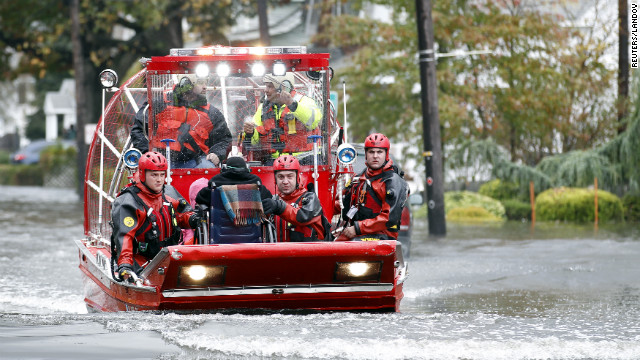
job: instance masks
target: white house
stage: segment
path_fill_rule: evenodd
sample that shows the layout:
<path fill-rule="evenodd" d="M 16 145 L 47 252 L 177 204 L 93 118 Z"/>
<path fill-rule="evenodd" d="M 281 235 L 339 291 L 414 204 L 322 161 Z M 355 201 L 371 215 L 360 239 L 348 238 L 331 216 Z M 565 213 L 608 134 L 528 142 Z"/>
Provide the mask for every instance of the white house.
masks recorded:
<path fill-rule="evenodd" d="M 64 79 L 58 92 L 48 92 L 45 97 L 44 108 L 46 119 L 46 140 L 55 140 L 62 136 L 71 129 L 76 127 L 76 112 L 75 89 L 75 79 Z"/>
<path fill-rule="evenodd" d="M 10 81 L 0 82 L 0 116 L 0 148 L 11 150 L 19 148 L 27 143 L 25 134 L 28 121 L 28 116 L 33 115 L 38 109 L 31 105 L 35 97 L 35 78 L 30 75 L 22 75 L 15 79 Z"/>

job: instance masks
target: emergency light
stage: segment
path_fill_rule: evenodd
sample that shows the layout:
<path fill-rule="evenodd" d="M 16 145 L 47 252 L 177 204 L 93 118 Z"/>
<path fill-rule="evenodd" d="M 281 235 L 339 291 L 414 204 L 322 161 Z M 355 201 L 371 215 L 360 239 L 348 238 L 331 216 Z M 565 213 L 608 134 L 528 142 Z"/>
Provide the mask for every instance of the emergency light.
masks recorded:
<path fill-rule="evenodd" d="M 349 165 L 356 161 L 357 153 L 355 149 L 352 145 L 347 143 L 343 143 L 338 147 L 337 152 L 338 160 L 344 165 Z"/>
<path fill-rule="evenodd" d="M 215 46 L 210 47 L 196 48 L 176 48 L 170 49 L 169 56 L 198 56 L 231 55 L 262 55 L 293 54 L 306 54 L 307 50 L 306 46 L 281 46 L 259 47 L 237 47 Z"/>

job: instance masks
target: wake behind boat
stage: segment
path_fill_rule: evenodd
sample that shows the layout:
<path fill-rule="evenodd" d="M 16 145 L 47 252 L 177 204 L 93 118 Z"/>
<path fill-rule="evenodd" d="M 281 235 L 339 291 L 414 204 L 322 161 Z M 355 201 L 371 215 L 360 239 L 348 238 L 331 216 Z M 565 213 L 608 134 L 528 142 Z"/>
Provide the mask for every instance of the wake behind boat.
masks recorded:
<path fill-rule="evenodd" d="M 251 171 L 275 194 L 273 159 L 280 153 L 293 154 L 301 164 L 300 178 L 311 185 L 320 201 L 324 215 L 338 227 L 339 210 L 335 204 L 346 182 L 354 176 L 352 165 L 356 151 L 344 142 L 344 131 L 335 118 L 335 110 L 329 100 L 329 85 L 333 72 L 329 65 L 329 54 L 307 54 L 305 47 L 238 48 L 216 46 L 194 49 L 172 49 L 170 55 L 143 59 L 144 68 L 117 89 L 115 73 L 108 71 L 101 74 L 106 93 L 113 93 L 96 129 L 87 160 L 85 182 L 85 238 L 77 241 L 86 302 L 89 309 L 100 311 L 145 310 L 201 310 L 261 308 L 278 309 L 397 311 L 402 298 L 406 267 L 400 243 L 394 240 L 368 241 L 344 241 L 284 242 L 273 235 L 268 219 L 264 219 L 256 238 L 248 242 L 230 237 L 232 243 L 222 243 L 212 235 L 220 221 L 212 215 L 198 232 L 192 245 L 175 245 L 166 247 L 150 260 L 132 283 L 115 280 L 111 239 L 111 207 L 119 191 L 136 179 L 136 168 L 140 153 L 132 147 L 131 126 L 137 113 L 142 109 L 148 112 L 148 129 L 145 134 L 151 149 L 165 154 L 169 162 L 167 189 L 188 200 L 190 185 L 201 178 L 208 179 L 220 173 L 220 167 L 207 167 L 204 161 L 178 167 L 177 149 L 172 147 L 171 130 L 163 111 L 174 104 L 182 77 L 194 76 L 203 84 L 205 101 L 221 111 L 233 139 L 226 152 L 246 159 Z M 313 130 L 291 127 L 285 133 L 266 121 L 258 131 L 267 134 L 268 142 L 257 143 L 244 135 L 243 126 L 247 120 L 260 115 L 259 109 L 264 92 L 263 78 L 266 72 L 288 79 L 282 82 L 300 100 L 305 97 L 315 102 L 321 116 Z M 304 135 L 305 141 L 297 143 L 292 140 L 294 135 Z M 194 131 L 194 148 L 200 144 Z"/>

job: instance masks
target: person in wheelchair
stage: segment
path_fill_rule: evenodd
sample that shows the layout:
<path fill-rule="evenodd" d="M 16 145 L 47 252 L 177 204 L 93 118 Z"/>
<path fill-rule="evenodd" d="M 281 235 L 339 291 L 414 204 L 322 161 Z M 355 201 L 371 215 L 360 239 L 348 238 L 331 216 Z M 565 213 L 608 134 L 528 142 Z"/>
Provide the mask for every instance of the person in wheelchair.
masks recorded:
<path fill-rule="evenodd" d="M 323 213 L 320 201 L 315 192 L 307 190 L 301 180 L 300 172 L 301 168 L 298 159 L 291 155 L 281 155 L 275 160 L 273 168 L 278 195 L 262 201 L 265 214 L 275 214 L 275 230 L 279 242 L 332 241 L 330 225 Z"/>
<path fill-rule="evenodd" d="M 205 205 L 210 208 L 210 243 L 264 242 L 262 224 L 264 217 L 262 201 L 271 198 L 272 194 L 262 183 L 260 178 L 256 175 L 251 173 L 244 159 L 238 156 L 230 156 L 223 165 L 220 173 L 210 179 L 207 186 L 199 191 L 195 203 Z"/>

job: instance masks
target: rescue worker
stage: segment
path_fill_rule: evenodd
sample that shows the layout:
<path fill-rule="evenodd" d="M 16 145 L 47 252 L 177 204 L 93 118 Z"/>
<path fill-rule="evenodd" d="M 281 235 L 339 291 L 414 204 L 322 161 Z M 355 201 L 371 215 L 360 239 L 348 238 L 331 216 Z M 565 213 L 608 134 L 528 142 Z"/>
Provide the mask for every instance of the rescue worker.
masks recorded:
<path fill-rule="evenodd" d="M 310 155 L 314 144 L 308 140 L 308 135 L 320 135 L 319 127 L 322 117 L 322 112 L 312 98 L 297 93 L 294 89 L 295 80 L 293 72 L 289 72 L 282 76 L 275 76 L 269 73 L 262 78 L 265 85 L 265 99 L 258 107 L 253 119 L 245 122 L 243 127 L 245 143 L 255 152 L 261 150 L 269 154 L 266 159 L 257 159 L 269 164 L 281 154 L 287 153 L 299 157 L 306 152 Z M 312 161 L 312 156 L 307 157 Z"/>
<path fill-rule="evenodd" d="M 150 146 L 160 151 L 165 149 L 166 145 L 160 141 L 167 138 L 177 140 L 169 145 L 172 151 L 171 162 L 173 168 L 206 168 L 216 166 L 225 159 L 232 139 L 228 126 L 221 111 L 207 102 L 205 95 L 206 85 L 206 79 L 196 77 L 192 75 L 184 75 L 173 89 L 173 104 L 160 109 L 165 104 L 161 101 L 154 102 L 156 116 L 157 130 L 150 145 L 147 135 L 149 107 L 146 103 L 135 116 L 134 124 L 131 130 L 132 145 L 143 153 L 149 150 Z"/>
<path fill-rule="evenodd" d="M 368 241 L 370 240 L 397 239 L 401 220 L 402 210 L 408 194 L 408 187 L 406 182 L 398 173 L 398 169 L 390 158 L 390 141 L 384 134 L 374 133 L 367 137 L 364 144 L 366 169 L 344 190 L 342 217 L 344 222 L 343 229 L 335 241 L 356 240 Z"/>
<path fill-rule="evenodd" d="M 196 228 L 202 218 L 190 211 L 181 212 L 188 208 L 184 199 L 180 202 L 164 193 L 164 185 L 168 166 L 166 159 L 163 155 L 153 151 L 145 153 L 140 159 L 138 166 L 139 182 L 135 182 L 121 191 L 113 202 L 112 211 L 112 264 L 117 258 L 117 280 L 127 280 L 132 281 L 133 273 L 138 274 L 146 265 L 163 247 L 178 244 L 181 238 L 181 227 Z"/>
<path fill-rule="evenodd" d="M 330 224 L 323 213 L 320 201 L 315 192 L 307 190 L 301 180 L 301 169 L 299 161 L 292 155 L 282 155 L 274 161 L 273 168 L 276 186 L 278 194 L 269 199 L 263 200 L 263 206 L 266 214 L 276 215 L 275 222 L 276 233 L 279 242 L 303 242 L 308 241 L 331 240 Z"/>

